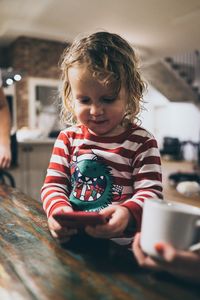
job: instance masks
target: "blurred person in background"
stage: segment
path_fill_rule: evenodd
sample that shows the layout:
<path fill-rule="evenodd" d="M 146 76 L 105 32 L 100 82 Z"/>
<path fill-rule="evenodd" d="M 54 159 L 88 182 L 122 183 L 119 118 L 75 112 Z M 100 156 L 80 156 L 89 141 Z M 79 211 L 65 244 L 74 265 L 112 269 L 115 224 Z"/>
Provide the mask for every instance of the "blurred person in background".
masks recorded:
<path fill-rule="evenodd" d="M 0 168 L 4 169 L 9 167 L 11 162 L 11 153 L 10 140 L 11 120 L 8 104 L 5 97 L 2 85 L 2 81 L 1 72 L 0 75 Z"/>

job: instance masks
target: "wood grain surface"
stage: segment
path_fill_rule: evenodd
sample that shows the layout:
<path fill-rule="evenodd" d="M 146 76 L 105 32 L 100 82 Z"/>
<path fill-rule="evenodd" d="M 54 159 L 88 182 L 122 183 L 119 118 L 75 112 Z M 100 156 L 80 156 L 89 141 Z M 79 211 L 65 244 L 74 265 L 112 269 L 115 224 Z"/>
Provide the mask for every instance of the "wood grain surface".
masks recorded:
<path fill-rule="evenodd" d="M 38 300 L 122 300 L 126 299 L 143 300 L 175 300 L 179 299 L 184 300 L 195 300 L 200 299 L 200 290 L 199 286 L 183 282 L 172 277 L 164 273 L 156 273 L 141 269 L 137 265 L 131 252 L 120 247 L 108 240 L 93 239 L 84 235 L 80 235 L 76 237 L 69 243 L 61 245 L 52 238 L 48 231 L 46 219 L 41 204 L 17 190 L 6 186 L 0 186 L 0 300 L 27 300 L 31 299 Z"/>

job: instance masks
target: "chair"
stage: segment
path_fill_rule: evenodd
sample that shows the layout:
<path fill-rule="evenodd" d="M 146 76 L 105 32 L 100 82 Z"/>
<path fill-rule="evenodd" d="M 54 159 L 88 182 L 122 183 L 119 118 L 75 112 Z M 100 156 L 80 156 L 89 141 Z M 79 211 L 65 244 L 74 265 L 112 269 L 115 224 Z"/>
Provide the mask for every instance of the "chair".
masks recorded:
<path fill-rule="evenodd" d="M 2 169 L 0 171 L 0 184 L 5 184 L 9 185 L 13 187 L 15 187 L 15 181 L 12 175 L 8 172 Z"/>

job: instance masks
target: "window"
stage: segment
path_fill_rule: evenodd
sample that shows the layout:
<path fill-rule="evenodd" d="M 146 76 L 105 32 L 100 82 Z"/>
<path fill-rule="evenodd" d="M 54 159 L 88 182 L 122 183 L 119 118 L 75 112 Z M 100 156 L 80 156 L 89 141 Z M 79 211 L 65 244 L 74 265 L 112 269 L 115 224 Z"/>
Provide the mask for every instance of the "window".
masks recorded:
<path fill-rule="evenodd" d="M 59 83 L 61 83 L 57 80 L 40 78 L 30 78 L 28 86 L 29 90 L 29 127 L 32 129 L 40 129 L 47 132 L 48 134 L 52 131 L 60 130 L 61 128 L 59 121 Z"/>

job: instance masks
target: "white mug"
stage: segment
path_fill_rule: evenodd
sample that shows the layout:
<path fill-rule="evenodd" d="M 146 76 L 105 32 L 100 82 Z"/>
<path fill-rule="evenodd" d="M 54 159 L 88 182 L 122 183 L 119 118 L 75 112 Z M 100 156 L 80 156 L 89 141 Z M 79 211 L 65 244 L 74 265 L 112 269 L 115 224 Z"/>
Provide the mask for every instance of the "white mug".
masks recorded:
<path fill-rule="evenodd" d="M 149 255 L 155 257 L 159 258 L 159 254 L 155 248 L 155 244 L 161 242 L 166 242 L 171 244 L 177 249 L 194 251 L 200 249 L 200 243 L 194 244 L 197 240 L 198 230 L 200 227 L 200 208 L 193 206 L 185 204 L 155 199 L 149 199 L 145 201 L 143 211 L 141 231 L 141 247 L 144 252 Z"/>

